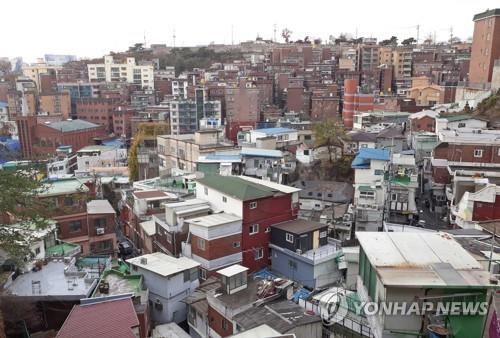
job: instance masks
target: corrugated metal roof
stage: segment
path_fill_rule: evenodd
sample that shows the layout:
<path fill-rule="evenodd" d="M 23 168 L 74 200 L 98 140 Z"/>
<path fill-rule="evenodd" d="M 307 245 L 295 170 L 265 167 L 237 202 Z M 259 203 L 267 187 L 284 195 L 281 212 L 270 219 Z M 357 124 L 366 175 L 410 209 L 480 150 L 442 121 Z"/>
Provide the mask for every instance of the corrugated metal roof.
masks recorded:
<path fill-rule="evenodd" d="M 87 203 L 87 210 L 89 214 L 110 214 L 115 213 L 115 211 L 111 205 L 108 200 L 93 200 Z"/>
<path fill-rule="evenodd" d="M 214 226 L 240 221 L 243 219 L 233 214 L 225 213 L 216 213 L 218 214 L 213 214 L 205 216 L 189 219 L 185 221 L 188 223 L 205 227 L 209 227 Z"/>
<path fill-rule="evenodd" d="M 370 162 L 372 160 L 390 161 L 390 151 L 385 149 L 361 148 L 351 164 L 352 168 L 357 169 L 365 168 L 369 168 Z"/>
<path fill-rule="evenodd" d="M 283 157 L 283 153 L 279 150 L 266 149 L 256 148 L 250 148 L 246 147 L 241 149 L 241 155 L 246 156 L 251 156 L 268 157 L 279 158 Z"/>
<path fill-rule="evenodd" d="M 376 270 L 384 285 L 415 287 L 421 286 L 460 287 L 479 287 L 490 286 L 489 273 L 450 235 L 445 233 L 373 232 L 357 232 L 356 236 L 369 261 Z"/>

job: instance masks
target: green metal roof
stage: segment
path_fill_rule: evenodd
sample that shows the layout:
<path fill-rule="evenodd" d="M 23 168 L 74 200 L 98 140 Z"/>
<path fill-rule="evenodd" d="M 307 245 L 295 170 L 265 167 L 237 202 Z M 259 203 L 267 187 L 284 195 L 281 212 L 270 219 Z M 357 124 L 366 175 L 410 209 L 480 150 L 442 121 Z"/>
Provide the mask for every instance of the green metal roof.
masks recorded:
<path fill-rule="evenodd" d="M 269 187 L 251 182 L 238 177 L 213 175 L 214 176 L 208 176 L 198 180 L 199 183 L 207 186 L 234 198 L 244 201 L 257 199 L 267 197 L 274 195 L 277 191 Z"/>
<path fill-rule="evenodd" d="M 500 8 L 498 8 L 496 9 L 488 10 L 484 12 L 474 15 L 473 20 L 474 21 L 481 19 L 482 19 L 493 16 L 500 16 Z"/>
<path fill-rule="evenodd" d="M 369 191 L 375 191 L 375 189 L 370 186 L 359 186 L 358 189 L 360 191 L 368 192 Z"/>
<path fill-rule="evenodd" d="M 82 192 L 86 192 L 89 191 L 88 187 L 79 180 L 75 178 L 69 179 L 62 179 L 50 182 L 45 185 L 47 189 L 40 193 L 40 196 L 47 196 L 67 194 Z"/>
<path fill-rule="evenodd" d="M 71 120 L 69 121 L 61 121 L 48 124 L 44 124 L 48 127 L 64 132 L 69 132 L 81 130 L 95 128 L 100 126 L 98 125 L 87 121 L 81 120 Z"/>
<path fill-rule="evenodd" d="M 400 185 L 405 185 L 405 186 L 410 184 L 410 177 L 405 175 L 406 176 L 395 176 L 391 178 L 391 182 Z"/>

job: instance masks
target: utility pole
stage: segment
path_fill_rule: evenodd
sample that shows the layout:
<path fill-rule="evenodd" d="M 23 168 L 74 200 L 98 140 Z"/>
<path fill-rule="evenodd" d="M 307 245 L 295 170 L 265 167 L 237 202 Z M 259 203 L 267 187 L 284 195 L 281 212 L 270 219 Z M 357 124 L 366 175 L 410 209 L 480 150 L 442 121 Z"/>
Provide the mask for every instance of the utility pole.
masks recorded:
<path fill-rule="evenodd" d="M 234 27 L 235 26 L 231 25 L 231 45 L 234 45 Z"/>
<path fill-rule="evenodd" d="M 491 265 L 494 248 L 494 245 L 496 237 L 496 224 L 494 224 L 494 228 L 492 237 L 491 242 L 490 252 L 488 266 L 488 272 L 492 271 L 491 270 Z"/>
<path fill-rule="evenodd" d="M 453 27 L 450 27 L 450 46 L 452 45 L 453 41 Z"/>
<path fill-rule="evenodd" d="M 175 49 L 176 45 L 176 38 L 175 27 L 173 30 L 173 46 Z"/>
<path fill-rule="evenodd" d="M 144 30 L 144 48 L 146 48 L 146 33 Z"/>
<path fill-rule="evenodd" d="M 417 25 L 416 28 L 416 37 L 417 47 L 419 43 L 420 25 Z"/>
<path fill-rule="evenodd" d="M 274 41 L 276 44 L 277 40 L 276 35 L 277 27 L 276 29 L 276 24 L 273 24 Z"/>

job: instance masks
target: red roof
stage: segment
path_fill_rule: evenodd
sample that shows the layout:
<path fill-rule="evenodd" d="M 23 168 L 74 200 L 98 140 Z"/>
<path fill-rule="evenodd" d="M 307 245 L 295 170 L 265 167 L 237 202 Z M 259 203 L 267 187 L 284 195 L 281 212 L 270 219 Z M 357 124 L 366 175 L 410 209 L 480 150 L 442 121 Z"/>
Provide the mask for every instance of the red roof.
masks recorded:
<path fill-rule="evenodd" d="M 131 298 L 123 299 L 83 305 L 75 305 L 55 338 L 82 338 L 95 337 L 118 338 L 135 338 L 131 328 L 138 326 L 139 323 Z"/>

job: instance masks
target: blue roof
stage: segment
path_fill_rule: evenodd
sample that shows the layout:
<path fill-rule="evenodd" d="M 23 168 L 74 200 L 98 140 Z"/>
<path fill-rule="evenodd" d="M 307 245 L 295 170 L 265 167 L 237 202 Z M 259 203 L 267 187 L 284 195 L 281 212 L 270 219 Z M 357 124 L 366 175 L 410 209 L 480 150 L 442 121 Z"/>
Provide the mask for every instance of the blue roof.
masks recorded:
<path fill-rule="evenodd" d="M 0 102 L 0 108 L 6 108 L 8 106 L 7 102 L 1 101 Z"/>
<path fill-rule="evenodd" d="M 279 158 L 283 157 L 283 153 L 279 150 L 268 149 L 254 148 L 246 147 L 241 149 L 241 155 L 245 156 L 249 156 L 266 157 Z"/>
<path fill-rule="evenodd" d="M 124 146 L 124 142 L 122 139 L 118 138 L 114 138 L 114 139 L 103 140 L 102 143 L 104 145 L 109 146 L 113 146 L 120 147 Z"/>
<path fill-rule="evenodd" d="M 236 162 L 241 161 L 241 156 L 239 155 L 233 155 L 215 154 L 210 154 L 205 157 L 205 160 L 225 162 Z"/>
<path fill-rule="evenodd" d="M 390 161 L 390 151 L 386 149 L 361 148 L 351 164 L 352 168 L 357 169 L 362 169 L 370 167 L 370 161 L 373 160 Z"/>
<path fill-rule="evenodd" d="M 280 127 L 275 127 L 277 128 L 269 128 L 257 129 L 254 131 L 263 133 L 267 135 L 272 135 L 276 134 L 285 133 L 295 132 L 297 130 L 293 129 Z"/>

